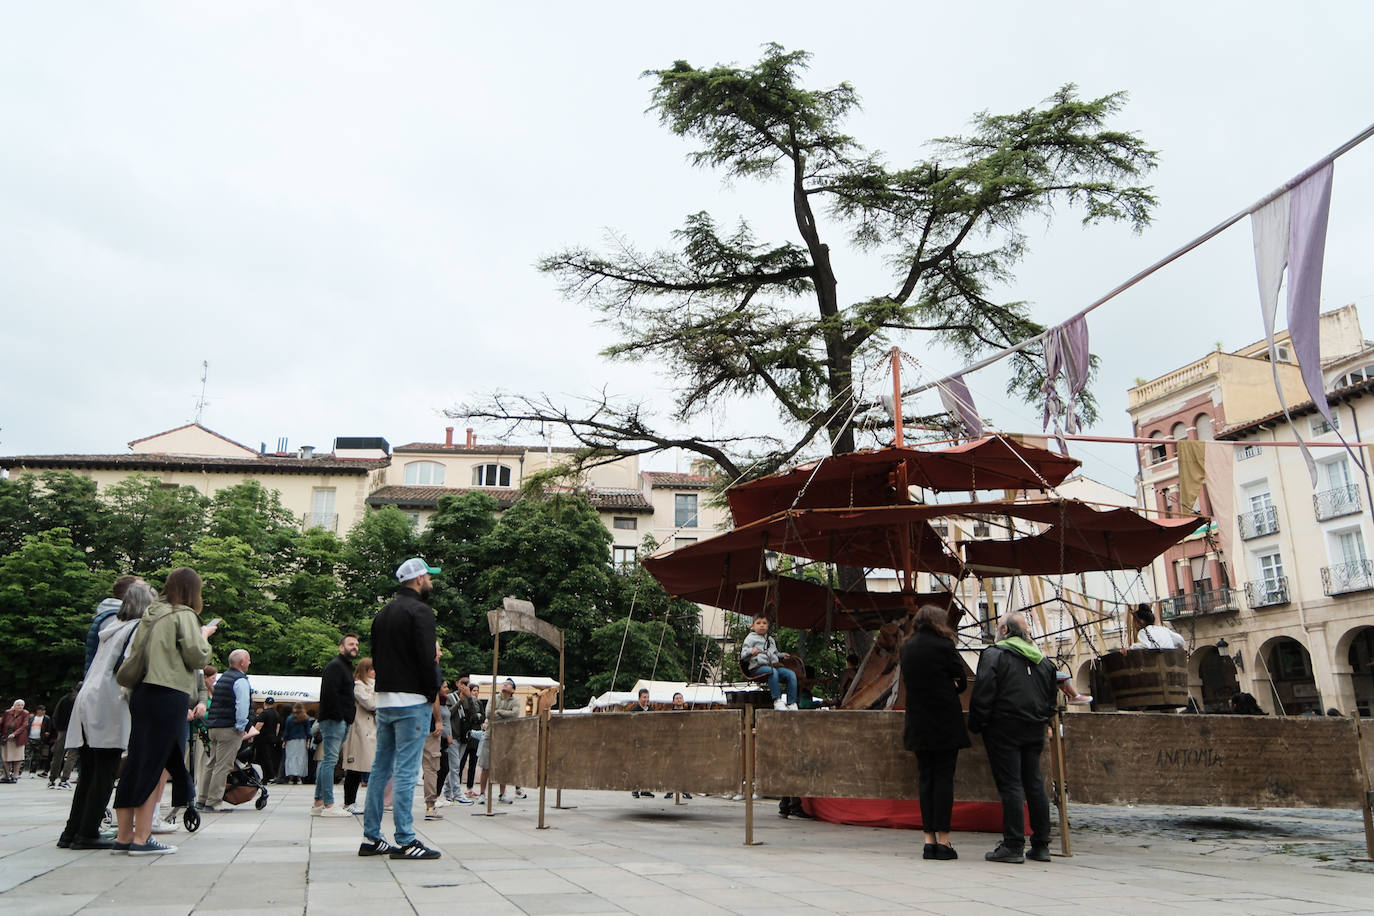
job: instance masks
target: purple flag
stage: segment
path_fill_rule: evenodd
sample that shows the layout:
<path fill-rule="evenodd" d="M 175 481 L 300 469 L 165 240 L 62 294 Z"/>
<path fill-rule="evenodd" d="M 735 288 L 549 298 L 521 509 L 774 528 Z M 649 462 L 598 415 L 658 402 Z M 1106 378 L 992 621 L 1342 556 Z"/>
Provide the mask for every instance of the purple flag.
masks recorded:
<path fill-rule="evenodd" d="M 955 374 L 937 383 L 941 401 L 947 412 L 959 419 L 974 438 L 982 437 L 983 432 L 982 423 L 962 374 Z"/>
<path fill-rule="evenodd" d="M 1062 428 L 1069 433 L 1076 433 L 1080 427 L 1076 401 L 1086 387 L 1090 368 L 1089 336 L 1085 317 L 1080 315 L 1050 330 L 1044 340 L 1044 352 L 1046 363 L 1046 379 L 1042 390 L 1045 396 L 1044 428 L 1048 429 L 1052 420 L 1057 433 Z M 1056 380 L 1062 375 L 1065 379 L 1067 396 L 1061 400 Z"/>
<path fill-rule="evenodd" d="M 1329 163 L 1306 179 L 1291 192 L 1288 255 L 1289 270 L 1287 296 L 1288 327 L 1293 348 L 1307 390 L 1315 405 L 1330 423 L 1331 415 L 1324 389 L 1320 361 L 1319 317 L 1321 284 L 1334 165 Z"/>

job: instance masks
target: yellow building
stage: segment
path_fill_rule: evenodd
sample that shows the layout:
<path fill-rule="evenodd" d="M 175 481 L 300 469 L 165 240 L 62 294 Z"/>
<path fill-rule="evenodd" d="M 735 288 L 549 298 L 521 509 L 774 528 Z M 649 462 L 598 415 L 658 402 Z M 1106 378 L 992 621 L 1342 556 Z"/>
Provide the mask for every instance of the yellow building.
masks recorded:
<path fill-rule="evenodd" d="M 316 454 L 308 446 L 291 453 L 272 453 L 247 447 L 200 425 L 193 423 L 128 442 L 130 453 L 120 454 L 29 455 L 0 458 L 0 465 L 11 477 L 53 471 L 70 471 L 92 479 L 100 491 L 137 473 L 156 477 L 167 486 L 192 486 L 207 497 L 251 479 L 280 494 L 281 504 L 307 527 L 320 526 L 343 534 L 364 515 L 367 495 L 380 485 L 387 465 L 385 439 L 337 440 L 335 454 Z"/>

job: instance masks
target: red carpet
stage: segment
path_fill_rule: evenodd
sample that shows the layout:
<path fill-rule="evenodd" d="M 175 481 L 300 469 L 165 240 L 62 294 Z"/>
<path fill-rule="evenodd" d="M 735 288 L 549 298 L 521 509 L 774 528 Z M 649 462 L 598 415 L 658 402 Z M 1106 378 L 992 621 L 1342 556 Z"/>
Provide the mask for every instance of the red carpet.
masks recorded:
<path fill-rule="evenodd" d="M 922 829 L 920 806 L 918 800 L 863 799 L 849 798 L 808 798 L 802 800 L 806 811 L 819 819 L 849 825 L 906 829 Z M 956 802 L 953 807 L 951 829 L 957 832 L 983 832 L 1000 834 L 1002 830 L 1002 809 L 999 802 Z"/>

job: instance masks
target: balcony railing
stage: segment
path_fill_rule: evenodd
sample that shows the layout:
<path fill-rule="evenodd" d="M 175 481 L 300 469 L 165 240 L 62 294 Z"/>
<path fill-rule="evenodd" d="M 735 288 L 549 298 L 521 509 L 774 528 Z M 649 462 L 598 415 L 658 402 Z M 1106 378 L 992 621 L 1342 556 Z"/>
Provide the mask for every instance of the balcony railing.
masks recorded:
<path fill-rule="evenodd" d="M 1237 611 L 1237 596 L 1231 588 L 1220 588 L 1162 599 L 1158 602 L 1162 619 L 1171 621 L 1176 618 Z"/>
<path fill-rule="evenodd" d="M 1290 603 L 1288 582 L 1286 576 L 1279 576 L 1246 583 L 1245 588 L 1247 605 L 1253 609 L 1283 605 Z"/>
<path fill-rule="evenodd" d="M 1322 569 L 1322 577 L 1324 594 L 1329 596 L 1369 590 L 1374 590 L 1374 564 L 1368 559 L 1329 566 Z"/>
<path fill-rule="evenodd" d="M 1238 523 L 1242 539 L 1249 539 L 1278 532 L 1279 528 L 1276 508 L 1272 506 L 1266 506 L 1247 513 L 1243 513 L 1238 516 Z"/>
<path fill-rule="evenodd" d="M 331 513 L 320 513 L 310 512 L 304 514 L 302 522 L 303 530 L 320 527 L 330 531 L 337 531 L 338 515 Z"/>
<path fill-rule="evenodd" d="M 1351 484 L 1315 493 L 1313 499 L 1315 513 L 1318 521 L 1356 513 L 1362 509 L 1359 490 L 1355 485 Z"/>

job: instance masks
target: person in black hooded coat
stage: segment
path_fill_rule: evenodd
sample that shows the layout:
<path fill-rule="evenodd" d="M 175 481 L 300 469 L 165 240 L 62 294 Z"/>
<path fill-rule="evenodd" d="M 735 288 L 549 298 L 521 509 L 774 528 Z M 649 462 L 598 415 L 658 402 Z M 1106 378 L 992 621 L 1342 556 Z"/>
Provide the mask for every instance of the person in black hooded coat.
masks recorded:
<path fill-rule="evenodd" d="M 923 828 L 925 836 L 924 859 L 950 860 L 958 858 L 950 842 L 949 833 L 954 798 L 953 787 L 958 751 L 971 745 L 959 696 L 967 687 L 966 667 L 956 651 L 946 609 L 927 604 L 917 612 L 914 622 L 915 633 L 901 648 L 900 661 L 906 699 L 904 746 L 916 754 L 919 770 L 919 789 Z"/>

